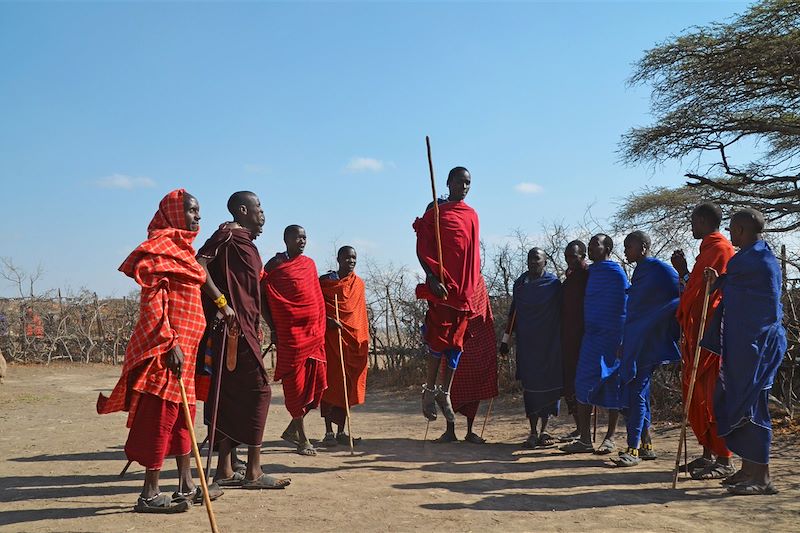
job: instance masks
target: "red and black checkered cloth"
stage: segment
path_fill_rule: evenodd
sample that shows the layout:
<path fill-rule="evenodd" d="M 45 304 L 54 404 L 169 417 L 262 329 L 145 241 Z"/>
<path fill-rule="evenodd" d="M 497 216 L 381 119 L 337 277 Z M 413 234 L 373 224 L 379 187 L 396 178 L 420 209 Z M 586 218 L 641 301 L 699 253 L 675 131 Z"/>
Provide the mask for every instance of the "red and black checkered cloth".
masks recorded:
<path fill-rule="evenodd" d="M 139 393 L 148 393 L 174 403 L 181 403 L 181 396 L 177 378 L 165 365 L 166 355 L 177 343 L 184 354 L 182 373 L 189 403 L 195 404 L 194 378 L 197 349 L 206 324 L 201 303 L 200 289 L 206 278 L 205 272 L 196 260 L 192 244 L 198 232 L 185 229 L 184 200 L 185 190 L 179 189 L 171 192 L 163 198 L 148 228 L 148 239 L 137 247 L 118 269 L 132 278 L 142 287 L 139 318 L 127 347 L 121 376 L 110 397 L 98 395 L 97 412 L 101 414 L 118 411 L 128 411 L 131 422 Z"/>
<path fill-rule="evenodd" d="M 451 400 L 455 410 L 468 418 L 475 418 L 480 400 L 492 398 L 498 395 L 497 371 L 497 343 L 488 292 L 483 278 L 480 274 L 470 303 L 477 314 L 470 318 L 464 344 L 464 350 L 454 377 L 451 389 Z"/>

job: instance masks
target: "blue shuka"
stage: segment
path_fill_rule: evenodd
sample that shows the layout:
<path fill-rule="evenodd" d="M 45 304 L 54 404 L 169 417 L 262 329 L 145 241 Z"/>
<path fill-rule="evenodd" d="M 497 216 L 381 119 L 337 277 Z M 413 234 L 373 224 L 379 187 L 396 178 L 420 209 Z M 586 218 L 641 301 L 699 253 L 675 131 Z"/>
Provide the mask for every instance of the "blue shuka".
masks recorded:
<path fill-rule="evenodd" d="M 619 374 L 620 360 L 617 356 L 622 340 L 626 314 L 626 291 L 629 285 L 627 277 L 618 263 L 608 260 L 590 264 L 584 304 L 585 329 L 579 357 L 575 383 L 576 398 L 580 403 L 596 405 L 609 409 L 620 409 L 619 384 Z"/>
<path fill-rule="evenodd" d="M 650 426 L 650 377 L 658 365 L 680 360 L 679 337 L 679 327 L 675 316 L 679 301 L 679 284 L 677 272 L 670 266 L 655 258 L 646 257 L 637 263 L 628 291 L 627 309 L 623 340 L 622 359 L 620 367 L 622 408 L 626 419 L 629 448 L 639 448 L 642 431 Z"/>
<path fill-rule="evenodd" d="M 516 378 L 521 381 L 524 390 L 526 415 L 544 417 L 557 414 L 563 383 L 561 359 L 560 320 L 561 298 L 561 283 L 555 275 L 546 272 L 538 278 L 529 280 L 527 271 L 515 281 L 513 289 L 512 313 L 516 312 L 514 327 L 516 339 Z"/>
<path fill-rule="evenodd" d="M 720 436 L 724 437 L 729 449 L 746 460 L 762 464 L 768 464 L 772 433 L 768 405 L 768 394 L 787 347 L 785 330 L 782 325 L 781 284 L 781 272 L 777 260 L 766 242 L 758 241 L 751 246 L 741 250 L 729 261 L 726 274 L 720 277 L 718 285 L 722 293 L 722 301 L 710 323 L 700 345 L 722 356 L 722 368 L 715 392 L 714 407 Z"/>

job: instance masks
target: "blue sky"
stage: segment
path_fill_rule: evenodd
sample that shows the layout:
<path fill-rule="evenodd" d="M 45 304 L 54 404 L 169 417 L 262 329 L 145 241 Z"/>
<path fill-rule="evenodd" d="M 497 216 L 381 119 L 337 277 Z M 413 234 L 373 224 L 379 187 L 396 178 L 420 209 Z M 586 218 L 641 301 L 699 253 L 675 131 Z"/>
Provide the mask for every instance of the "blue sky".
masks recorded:
<path fill-rule="evenodd" d="M 648 124 L 649 90 L 625 86 L 633 65 L 646 49 L 689 27 L 727 18 L 746 9 L 740 2 L 374 3 L 22 3 L 0 3 L 0 174 L 4 194 L 0 254 L 28 270 L 40 263 L 46 271 L 38 289 L 88 287 L 102 295 L 125 295 L 136 286 L 115 269 L 146 234 L 146 226 L 163 194 L 182 186 L 199 198 L 203 217 L 198 247 L 227 216 L 224 203 L 233 191 L 250 188 L 261 196 L 268 222 L 257 244 L 264 260 L 282 248 L 282 229 L 293 222 L 306 226 L 310 241 L 307 253 L 325 269 L 337 244 L 355 244 L 362 257 L 385 263 L 414 265 L 414 235 L 410 225 L 431 198 L 423 137 L 431 135 L 439 190 L 450 167 L 463 164 L 473 172 L 473 187 L 467 201 L 480 212 L 482 237 L 489 244 L 503 241 L 515 227 L 535 234 L 543 220 L 578 221 L 589 203 L 598 218 L 612 214 L 620 197 L 645 185 L 680 185 L 683 166 L 676 163 L 657 169 L 623 167 L 615 151 L 620 137 L 630 126 Z M 0 295 L 13 295 L 12 288 L 0 280 Z"/>

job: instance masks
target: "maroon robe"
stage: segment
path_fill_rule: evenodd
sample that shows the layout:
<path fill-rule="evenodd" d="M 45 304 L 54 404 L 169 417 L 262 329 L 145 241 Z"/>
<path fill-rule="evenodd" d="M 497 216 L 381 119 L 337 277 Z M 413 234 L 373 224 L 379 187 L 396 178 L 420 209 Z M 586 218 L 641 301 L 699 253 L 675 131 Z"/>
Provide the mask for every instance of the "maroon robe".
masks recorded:
<path fill-rule="evenodd" d="M 584 261 L 578 270 L 568 270 L 562 285 L 561 336 L 563 383 L 563 393 L 570 414 L 576 413 L 575 382 L 577 364 L 584 332 L 584 297 L 589 274 L 587 265 Z"/>
<path fill-rule="evenodd" d="M 201 352 L 210 351 L 213 362 L 213 373 L 222 368 L 222 378 L 219 397 L 216 442 L 225 435 L 237 443 L 260 447 L 271 398 L 271 390 L 263 362 L 260 339 L 261 294 L 260 289 L 261 261 L 259 253 L 252 240 L 249 231 L 241 228 L 232 228 L 226 223 L 219 228 L 198 251 L 198 257 L 210 259 L 208 264 L 209 274 L 236 314 L 236 318 L 241 330 L 239 339 L 236 368 L 231 372 L 220 361 L 224 353 L 224 328 L 213 326 L 218 309 L 212 300 L 204 294 L 203 305 L 208 325 L 201 346 Z M 216 375 L 210 381 L 207 404 L 214 407 L 215 401 Z M 205 422 L 209 425 L 212 418 L 211 409 L 205 409 Z M 198 386 L 200 398 L 206 387 Z M 198 363 L 198 370 L 204 366 Z"/>

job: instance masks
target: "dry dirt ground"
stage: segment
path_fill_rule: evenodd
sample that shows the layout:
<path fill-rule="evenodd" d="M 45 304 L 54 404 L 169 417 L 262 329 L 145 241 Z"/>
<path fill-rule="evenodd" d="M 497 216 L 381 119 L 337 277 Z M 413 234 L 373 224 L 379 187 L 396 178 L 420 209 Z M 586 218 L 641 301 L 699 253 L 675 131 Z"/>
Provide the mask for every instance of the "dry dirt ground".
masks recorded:
<path fill-rule="evenodd" d="M 414 394 L 368 391 L 368 403 L 354 411 L 354 432 L 365 439 L 353 457 L 342 447 L 307 458 L 295 454 L 277 437 L 288 422 L 279 385 L 275 387 L 261 458 L 267 472 L 292 476 L 292 485 L 285 491 L 247 491 L 231 489 L 213 505 L 222 532 L 255 531 L 572 531 L 800 531 L 800 484 L 799 443 L 781 438 L 774 445 L 773 473 L 780 495 L 732 498 L 715 482 L 680 481 L 678 490 L 670 489 L 670 474 L 679 430 L 674 426 L 659 426 L 655 442 L 664 457 L 633 469 L 615 469 L 603 458 L 588 455 L 564 456 L 553 449 L 530 451 L 518 447 L 528 431 L 520 404 L 511 398 L 497 403 L 485 434 L 491 444 L 478 446 L 466 443 L 440 444 L 422 442 L 425 426 Z M 124 464 L 125 418 L 122 414 L 97 416 L 94 406 L 98 392 L 112 389 L 120 368 L 101 366 L 12 367 L 5 383 L 0 386 L 0 531 L 116 532 L 139 531 L 208 531 L 207 516 L 200 505 L 179 515 L 142 515 L 131 512 L 143 479 L 143 469 L 135 464 L 123 480 L 117 476 Z M 312 435 L 321 438 L 324 426 L 315 411 L 306 422 Z M 164 470 L 162 490 L 175 490 L 174 461 Z M 557 435 L 568 432 L 568 420 L 562 416 L 552 428 Z M 443 431 L 442 420 L 431 424 L 430 439 Z M 463 435 L 463 420 L 459 420 L 458 435 Z M 618 445 L 625 440 L 619 431 Z"/>

